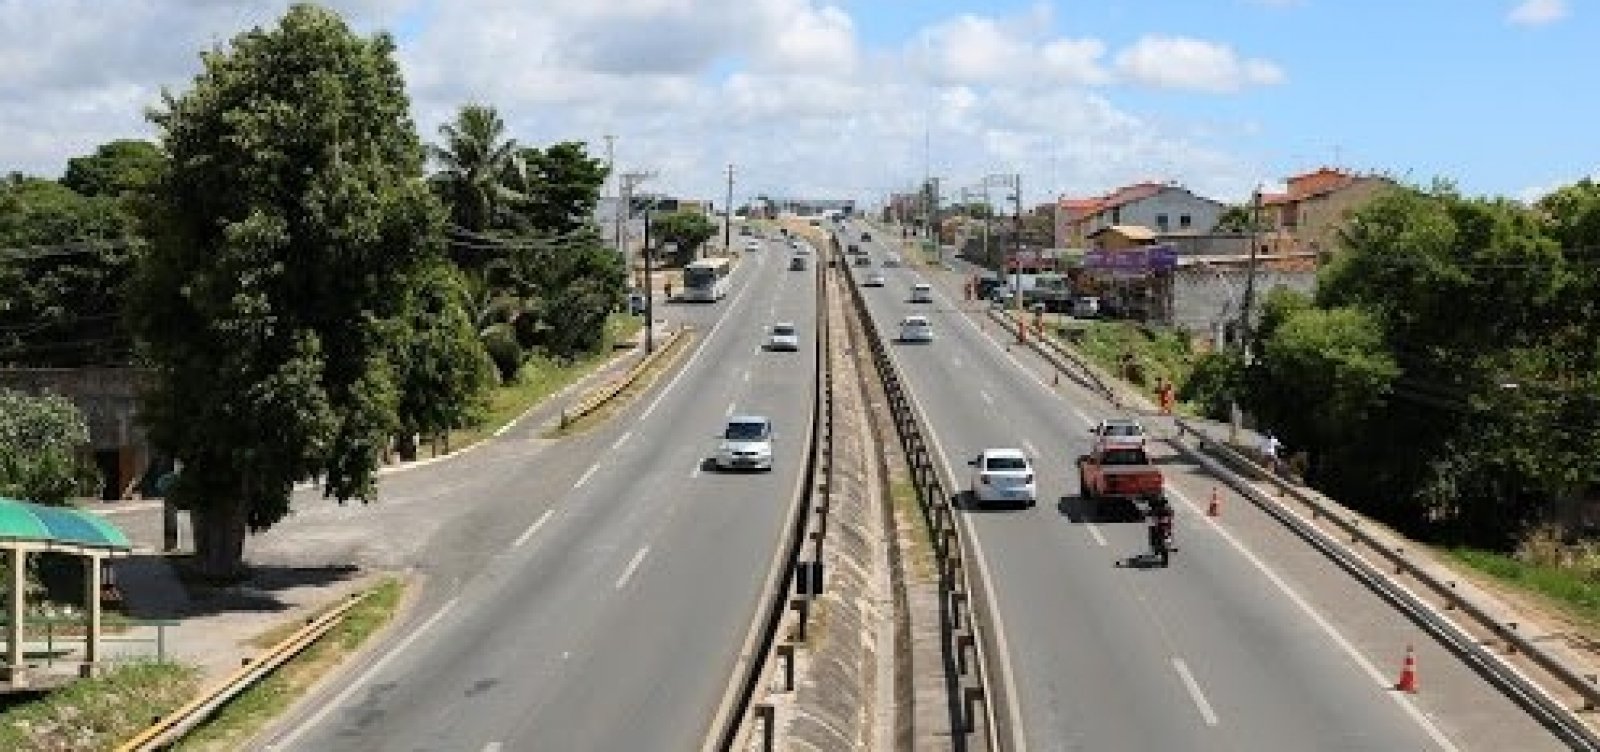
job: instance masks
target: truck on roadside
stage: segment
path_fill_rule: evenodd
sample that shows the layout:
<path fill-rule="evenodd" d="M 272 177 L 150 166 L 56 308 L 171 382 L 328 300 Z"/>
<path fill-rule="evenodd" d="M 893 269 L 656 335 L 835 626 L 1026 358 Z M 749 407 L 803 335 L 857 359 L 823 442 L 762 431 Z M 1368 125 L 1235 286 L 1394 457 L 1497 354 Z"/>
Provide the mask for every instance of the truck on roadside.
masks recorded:
<path fill-rule="evenodd" d="M 1090 453 L 1079 457 L 1077 462 L 1080 485 L 1080 496 L 1087 501 L 1106 500 L 1122 500 L 1137 502 L 1161 495 L 1163 487 L 1163 477 L 1159 468 L 1151 461 L 1142 442 L 1104 439 L 1095 442 Z"/>

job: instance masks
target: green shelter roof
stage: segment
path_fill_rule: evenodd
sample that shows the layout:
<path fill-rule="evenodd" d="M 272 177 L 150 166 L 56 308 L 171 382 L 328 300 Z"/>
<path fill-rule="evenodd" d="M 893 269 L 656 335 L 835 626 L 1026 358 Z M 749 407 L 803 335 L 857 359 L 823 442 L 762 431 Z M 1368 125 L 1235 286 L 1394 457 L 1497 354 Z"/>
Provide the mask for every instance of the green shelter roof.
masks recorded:
<path fill-rule="evenodd" d="M 131 545 L 123 532 L 104 518 L 91 513 L 70 508 L 44 505 L 0 497 L 0 542 L 37 542 L 49 544 L 59 544 L 124 552 L 131 549 Z"/>

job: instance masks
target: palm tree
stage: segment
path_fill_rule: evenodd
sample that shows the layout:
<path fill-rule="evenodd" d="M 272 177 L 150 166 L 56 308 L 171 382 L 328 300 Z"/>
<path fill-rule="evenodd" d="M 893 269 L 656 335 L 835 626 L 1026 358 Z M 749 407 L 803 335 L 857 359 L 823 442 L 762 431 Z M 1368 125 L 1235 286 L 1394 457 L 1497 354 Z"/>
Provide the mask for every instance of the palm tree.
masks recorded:
<path fill-rule="evenodd" d="M 504 180 L 515 171 L 519 148 L 515 140 L 505 137 L 505 123 L 492 106 L 468 103 L 462 107 L 454 121 L 440 126 L 439 131 L 445 144 L 429 146 L 430 157 L 441 166 L 432 178 L 448 208 L 453 222 L 458 228 L 480 234 L 491 228 L 498 207 L 514 194 Z"/>

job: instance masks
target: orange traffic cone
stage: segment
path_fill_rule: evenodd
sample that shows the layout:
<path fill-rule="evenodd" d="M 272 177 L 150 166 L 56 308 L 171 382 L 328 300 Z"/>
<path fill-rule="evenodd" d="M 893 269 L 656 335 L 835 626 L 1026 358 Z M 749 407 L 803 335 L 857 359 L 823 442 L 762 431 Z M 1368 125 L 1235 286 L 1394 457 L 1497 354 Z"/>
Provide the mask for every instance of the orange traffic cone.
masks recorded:
<path fill-rule="evenodd" d="M 1399 692 L 1416 693 L 1418 690 L 1418 683 L 1416 673 L 1416 665 L 1413 646 L 1408 644 L 1400 676 L 1395 688 Z"/>
<path fill-rule="evenodd" d="M 1207 516 L 1212 517 L 1216 517 L 1220 516 L 1221 504 L 1220 494 L 1218 488 L 1214 486 L 1211 494 L 1207 508 Z"/>

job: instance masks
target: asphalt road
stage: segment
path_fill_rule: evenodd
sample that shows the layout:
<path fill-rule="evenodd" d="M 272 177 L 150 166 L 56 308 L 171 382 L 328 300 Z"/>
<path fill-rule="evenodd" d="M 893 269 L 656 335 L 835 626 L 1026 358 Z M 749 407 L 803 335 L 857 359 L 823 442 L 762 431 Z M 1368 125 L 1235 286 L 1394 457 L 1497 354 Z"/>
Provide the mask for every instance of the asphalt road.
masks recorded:
<path fill-rule="evenodd" d="M 1200 512 L 1216 482 L 1169 453 L 1160 458 L 1177 499 L 1177 552 L 1169 569 L 1141 566 L 1146 544 L 1144 523 L 1132 506 L 1091 507 L 1078 498 L 1074 459 L 1088 449 L 1088 429 L 1094 420 L 1115 414 L 1107 404 L 1070 384 L 1054 388 L 1043 363 L 972 313 L 983 304 L 960 302 L 960 275 L 927 270 L 936 290 L 934 304 L 908 303 L 909 285 L 925 277 L 919 269 L 879 269 L 888 233 L 874 229 L 874 267 L 853 272 L 883 271 L 887 287 L 863 289 L 880 331 L 891 337 L 900 318 L 913 312 L 929 315 L 935 330 L 935 343 L 892 345 L 894 358 L 932 430 L 938 455 L 965 489 L 971 475 L 965 461 L 987 447 L 1018 447 L 1035 457 L 1040 500 L 1035 509 L 964 510 L 963 522 L 981 550 L 999 620 L 995 647 L 1010 658 L 1005 690 L 1019 700 L 1010 724 L 1022 728 L 1027 750 L 1287 750 L 1562 749 L 1558 741 L 1389 606 L 1253 507 L 1231 498 L 1222 518 L 1211 521 Z M 1406 643 L 1416 643 L 1425 691 L 1412 697 L 1391 691 Z"/>
<path fill-rule="evenodd" d="M 663 313 L 699 324 L 697 345 L 679 371 L 605 424 L 584 435 L 553 443 L 524 426 L 455 464 L 409 474 L 415 488 L 387 490 L 427 497 L 427 505 L 471 504 L 472 511 L 423 532 L 402 557 L 425 571 L 430 581 L 416 614 L 385 647 L 311 700 L 269 744 L 276 749 L 599 750 L 696 749 L 729 680 L 803 470 L 810 387 L 816 359 L 809 345 L 815 306 L 814 273 L 787 271 L 788 251 L 770 242 L 737 268 L 731 295 L 718 304 L 672 304 Z M 775 422 L 777 468 L 771 473 L 728 475 L 701 469 L 727 414 L 764 413 Z M 782 319 L 801 325 L 802 351 L 772 354 L 761 349 L 766 325 Z"/>

